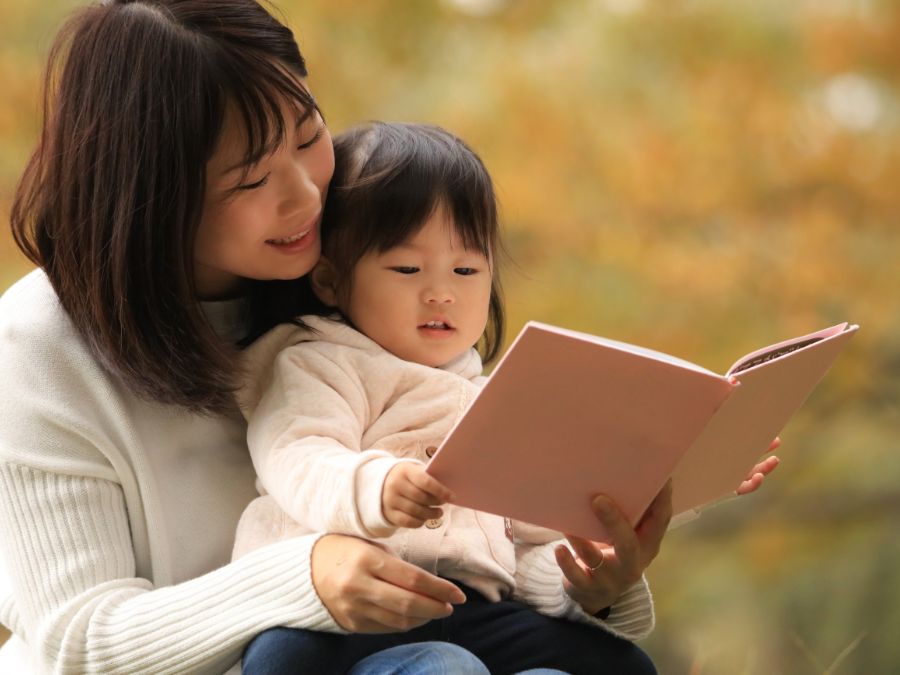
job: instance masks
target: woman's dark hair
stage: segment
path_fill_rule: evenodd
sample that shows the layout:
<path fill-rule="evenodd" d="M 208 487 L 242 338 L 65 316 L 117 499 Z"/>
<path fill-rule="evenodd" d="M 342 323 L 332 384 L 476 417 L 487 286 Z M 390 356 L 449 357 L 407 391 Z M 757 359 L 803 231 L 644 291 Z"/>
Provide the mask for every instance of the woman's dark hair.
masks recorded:
<path fill-rule="evenodd" d="M 194 241 L 204 201 L 207 164 L 220 138 L 226 106 L 233 106 L 247 133 L 246 163 L 256 161 L 281 142 L 286 132 L 279 108 L 286 100 L 305 114 L 317 109 L 314 100 L 298 81 L 307 71 L 292 33 L 254 0 L 140 0 L 103 2 L 82 9 L 65 24 L 52 49 L 46 73 L 43 126 L 39 142 L 25 170 L 12 205 L 11 222 L 14 238 L 27 257 L 46 271 L 62 305 L 98 360 L 142 397 L 200 412 L 221 413 L 231 408 L 235 379 L 234 350 L 218 338 L 203 314 L 195 292 L 193 267 Z"/>
<path fill-rule="evenodd" d="M 488 325 L 479 348 L 486 363 L 495 358 L 502 346 L 505 319 L 497 264 L 502 252 L 499 231 L 497 202 L 491 178 L 477 154 L 459 138 L 441 128 L 425 125 L 373 122 L 344 132 L 334 139 L 335 169 L 322 219 L 322 251 L 335 268 L 339 294 L 349 294 L 349 286 L 341 286 L 341 280 L 349 284 L 358 261 L 369 252 L 382 253 L 410 239 L 423 227 L 436 208 L 445 208 L 466 248 L 477 250 L 493 261 L 493 270 Z"/>

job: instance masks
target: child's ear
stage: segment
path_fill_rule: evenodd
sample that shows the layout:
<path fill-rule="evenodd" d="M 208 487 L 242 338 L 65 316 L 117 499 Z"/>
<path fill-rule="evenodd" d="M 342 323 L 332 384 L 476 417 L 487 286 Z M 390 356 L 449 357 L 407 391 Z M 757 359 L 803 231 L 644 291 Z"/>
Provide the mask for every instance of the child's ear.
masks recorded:
<path fill-rule="evenodd" d="M 311 273 L 311 284 L 314 292 L 318 299 L 326 305 L 330 307 L 337 307 L 337 276 L 335 268 L 327 258 L 321 257 Z"/>

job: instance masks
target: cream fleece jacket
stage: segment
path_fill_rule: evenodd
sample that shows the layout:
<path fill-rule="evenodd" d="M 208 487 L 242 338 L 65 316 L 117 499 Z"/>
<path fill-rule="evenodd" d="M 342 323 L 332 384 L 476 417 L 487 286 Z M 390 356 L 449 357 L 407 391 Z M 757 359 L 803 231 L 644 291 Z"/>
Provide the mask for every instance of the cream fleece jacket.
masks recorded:
<path fill-rule="evenodd" d="M 203 417 L 138 399 L 91 356 L 61 307 L 44 273 L 36 270 L 9 289 L 0 300 L 0 597 L 0 622 L 14 630 L 14 636 L 0 651 L 0 673 L 219 673 L 233 668 L 245 643 L 262 630 L 279 625 L 327 630 L 339 630 L 313 590 L 308 562 L 315 535 L 288 540 L 229 563 L 234 530 L 240 513 L 256 494 L 242 420 Z M 233 305 L 216 303 L 206 308 L 211 321 L 224 331 L 234 327 Z"/>
<path fill-rule="evenodd" d="M 245 351 L 247 384 L 239 399 L 248 420 L 248 445 L 264 494 L 247 509 L 237 530 L 235 558 L 264 545 L 314 531 L 336 532 L 375 539 L 404 559 L 436 574 L 461 581 L 495 601 L 509 596 L 521 600 L 543 613 L 593 624 L 631 640 L 645 636 L 653 626 L 652 602 L 645 580 L 638 582 L 619 599 L 605 622 L 588 615 L 565 593 L 553 550 L 562 536 L 543 528 L 507 521 L 499 516 L 445 504 L 443 517 L 417 529 L 395 528 L 383 517 L 381 497 L 386 474 L 401 461 L 424 462 L 454 425 L 479 390 L 483 364 L 473 348 L 440 369 L 401 360 L 343 322 L 308 315 L 302 319 L 310 330 L 280 325 Z"/>

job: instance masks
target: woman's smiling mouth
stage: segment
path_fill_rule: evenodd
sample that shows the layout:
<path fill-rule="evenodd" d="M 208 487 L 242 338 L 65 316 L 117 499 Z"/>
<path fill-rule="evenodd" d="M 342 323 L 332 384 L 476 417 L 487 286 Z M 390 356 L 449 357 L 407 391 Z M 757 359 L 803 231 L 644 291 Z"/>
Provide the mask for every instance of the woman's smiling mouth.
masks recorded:
<path fill-rule="evenodd" d="M 266 244 L 267 243 L 278 245 L 288 245 L 297 241 L 298 241 L 307 235 L 311 230 L 311 228 L 286 238 L 274 239 L 267 240 Z"/>
<path fill-rule="evenodd" d="M 315 243 L 317 239 L 317 232 L 320 222 L 321 212 L 316 217 L 306 222 L 302 230 L 286 237 L 268 239 L 264 242 L 280 252 L 289 253 L 296 253 L 307 249 Z"/>

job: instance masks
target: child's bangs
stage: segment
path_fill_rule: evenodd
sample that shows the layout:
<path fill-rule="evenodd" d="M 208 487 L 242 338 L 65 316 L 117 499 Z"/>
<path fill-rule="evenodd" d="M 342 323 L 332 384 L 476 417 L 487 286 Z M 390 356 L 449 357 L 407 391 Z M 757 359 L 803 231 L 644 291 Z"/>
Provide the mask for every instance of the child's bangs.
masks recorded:
<path fill-rule="evenodd" d="M 495 244 L 496 235 L 495 216 L 485 210 L 478 202 L 468 199 L 458 201 L 448 197 L 446 206 L 457 234 L 467 250 L 478 251 L 490 260 Z"/>
<path fill-rule="evenodd" d="M 465 157 L 465 161 L 444 180 L 442 202 L 452 220 L 457 234 L 467 249 L 479 251 L 489 259 L 497 244 L 498 217 L 493 187 L 484 167 L 473 157 Z"/>
<path fill-rule="evenodd" d="M 380 233 L 373 233 L 381 252 L 412 238 L 438 209 L 444 208 L 464 246 L 490 257 L 497 238 L 497 217 L 493 187 L 486 169 L 474 153 L 462 142 L 441 129 L 422 125 L 376 126 L 382 137 L 359 178 L 379 197 L 370 199 L 375 211 L 387 211 L 377 218 L 381 225 Z"/>

